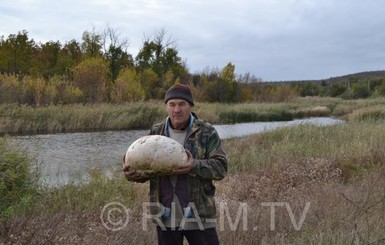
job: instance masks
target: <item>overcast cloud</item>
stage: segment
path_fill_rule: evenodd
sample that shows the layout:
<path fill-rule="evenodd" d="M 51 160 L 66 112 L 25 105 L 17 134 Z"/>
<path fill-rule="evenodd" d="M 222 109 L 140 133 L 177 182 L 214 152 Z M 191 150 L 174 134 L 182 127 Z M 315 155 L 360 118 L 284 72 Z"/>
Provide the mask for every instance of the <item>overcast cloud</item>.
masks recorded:
<path fill-rule="evenodd" d="M 385 1 L 381 0 L 168 0 L 64 0 L 60 1 L 44 0 L 15 0 L 0 2 L 0 35 L 6 37 L 25 29 L 36 42 L 57 41 L 65 42 L 74 39 L 80 41 L 83 31 L 101 30 L 108 26 L 118 31 L 121 37 L 129 40 L 128 52 L 135 57 L 143 42 L 144 36 L 149 36 L 162 29 L 175 41 L 180 55 L 186 62 L 190 72 L 202 72 L 206 67 L 222 69 L 229 62 L 234 63 L 237 74 L 249 73 L 266 81 L 320 79 L 364 71 L 385 70 Z"/>

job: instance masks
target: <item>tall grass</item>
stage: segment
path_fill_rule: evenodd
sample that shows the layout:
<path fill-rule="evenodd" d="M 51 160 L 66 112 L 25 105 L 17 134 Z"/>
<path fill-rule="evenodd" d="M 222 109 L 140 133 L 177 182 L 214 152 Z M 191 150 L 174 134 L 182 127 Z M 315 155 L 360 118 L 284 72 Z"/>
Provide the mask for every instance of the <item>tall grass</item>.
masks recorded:
<path fill-rule="evenodd" d="M 237 243 L 227 244 L 384 244 L 385 213 L 382 211 L 385 206 L 385 181 L 383 177 L 385 173 L 385 148 L 383 141 L 385 134 L 385 121 L 354 120 L 345 124 L 325 127 L 309 126 L 304 125 L 296 127 L 284 128 L 271 132 L 226 141 L 225 146 L 230 158 L 230 175 L 227 181 L 220 184 L 219 199 L 230 203 L 230 213 L 237 213 L 242 202 L 254 209 L 248 216 L 249 222 L 260 229 L 254 232 L 244 232 L 240 229 L 232 233 L 225 231 L 220 233 L 224 241 L 236 239 Z M 276 207 L 276 226 L 274 231 L 270 229 L 271 210 L 260 206 L 264 202 L 288 202 L 292 210 L 296 210 L 295 216 L 297 221 L 302 213 L 306 202 L 311 204 L 303 226 L 300 231 L 295 230 L 290 218 L 284 208 Z"/>
<path fill-rule="evenodd" d="M 308 125 L 303 125 L 296 127 L 290 127 L 278 129 L 274 131 L 245 138 L 229 140 L 227 144 L 233 158 L 238 160 L 231 167 L 238 171 L 250 170 L 250 168 L 258 168 L 262 166 L 274 166 L 278 164 L 284 164 L 294 159 L 312 157 L 331 159 L 342 166 L 345 165 L 363 167 L 383 161 L 385 154 L 383 140 L 385 136 L 385 124 L 372 121 L 367 121 L 363 122 L 353 122 L 325 127 L 320 127 Z"/>
<path fill-rule="evenodd" d="M 52 133 L 84 131 L 146 129 L 150 127 L 155 121 L 159 121 L 166 116 L 164 105 L 163 101 L 148 101 L 125 104 L 104 104 L 82 105 L 80 104 L 36 107 L 12 104 L 6 104 L 0 105 L 0 134 L 19 134 Z M 244 122 L 267 121 L 285 121 L 298 118 L 328 116 L 346 117 L 354 111 L 362 109 L 365 110 L 370 107 L 380 106 L 385 104 L 385 99 L 381 98 L 370 100 L 346 100 L 331 98 L 317 98 L 299 98 L 289 103 L 251 103 L 235 104 L 201 103 L 197 102 L 193 109 L 199 116 L 214 124 L 228 124 Z"/>
<path fill-rule="evenodd" d="M 37 191 L 38 175 L 31 167 L 33 159 L 25 152 L 8 144 L 7 138 L 0 138 L 0 198 L 1 196 L 0 205 L 0 220 L 3 218 L 9 218 L 18 213 L 24 212 L 33 201 Z"/>
<path fill-rule="evenodd" d="M 40 189 L 40 194 L 44 193 L 44 197 L 39 199 L 32 208 L 34 213 L 54 214 L 62 212 L 71 212 L 96 211 L 100 211 L 100 207 L 104 206 L 108 202 L 118 201 L 124 203 L 129 208 L 135 208 L 138 200 L 143 200 L 145 192 L 142 188 L 129 183 L 123 178 L 123 174 L 119 171 L 114 174 L 114 178 L 108 178 L 102 175 L 104 174 L 97 170 L 93 170 L 90 174 L 90 179 L 87 183 L 75 184 L 70 184 L 62 187 L 50 188 L 44 188 Z"/>
<path fill-rule="evenodd" d="M 353 113 L 346 117 L 348 121 L 344 124 L 323 127 L 308 125 L 284 128 L 240 138 L 225 140 L 223 146 L 229 157 L 229 173 L 225 179 L 215 183 L 217 190 L 218 220 L 225 220 L 223 227 L 218 223 L 219 237 L 223 244 L 376 244 L 385 243 L 385 160 L 385 146 L 383 142 L 385 135 L 385 121 L 382 117 L 385 106 L 379 101 L 355 102 Z M 40 189 L 38 197 L 28 204 L 29 208 L 14 214 L 11 219 L 0 228 L 0 236 L 7 242 L 37 244 L 45 243 L 122 244 L 128 241 L 137 244 L 153 244 L 156 237 L 152 224 L 148 224 L 148 231 L 142 231 L 143 219 L 142 203 L 148 201 L 148 184 L 135 184 L 127 182 L 119 171 L 110 180 L 96 171 L 91 173 L 91 182 L 78 185 L 70 185 L 57 189 Z M 130 209 L 130 221 L 123 230 L 111 231 L 103 228 L 100 216 L 103 206 L 111 202 L 120 202 Z M 206 109 L 213 110 L 236 110 L 238 105 L 224 107 L 216 104 L 208 104 Z M 272 210 L 269 204 L 274 205 L 274 227 L 272 228 Z M 299 110 L 305 106 L 292 104 L 292 110 Z M 332 105 L 317 102 L 321 106 L 333 109 Z M 198 113 L 205 108 L 200 105 L 196 108 Z M 303 222 L 299 228 L 299 221 L 303 215 Z M 338 108 L 342 104 L 336 104 L 333 108 Z M 244 228 L 244 218 L 248 222 Z M 308 202 L 308 211 L 304 212 Z"/>
<path fill-rule="evenodd" d="M 159 120 L 166 114 L 157 103 L 135 103 L 124 105 L 101 104 L 97 105 L 74 105 L 56 106 L 38 107 L 11 105 L 0 105 L 0 133 L 20 134 L 43 133 L 58 133 L 63 132 L 86 131 L 117 130 L 149 128 L 154 121 Z"/>
<path fill-rule="evenodd" d="M 297 118 L 327 116 L 332 115 L 332 110 L 327 106 L 331 103 L 325 99 L 325 103 L 320 104 L 324 106 L 318 106 L 319 101 L 309 99 L 309 103 L 299 102 L 295 101 L 290 103 L 254 103 L 232 104 L 205 103 L 197 105 L 195 109 L 200 116 L 213 123 L 228 124 L 245 122 L 268 121 L 288 121 Z"/>

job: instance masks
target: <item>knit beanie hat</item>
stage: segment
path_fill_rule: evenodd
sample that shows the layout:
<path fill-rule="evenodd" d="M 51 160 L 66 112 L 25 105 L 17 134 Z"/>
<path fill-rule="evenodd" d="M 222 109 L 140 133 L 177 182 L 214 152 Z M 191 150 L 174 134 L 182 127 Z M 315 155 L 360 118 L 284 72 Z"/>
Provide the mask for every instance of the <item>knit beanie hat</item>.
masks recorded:
<path fill-rule="evenodd" d="M 186 101 L 191 105 L 192 105 L 193 107 L 194 103 L 191 90 L 187 85 L 180 84 L 176 84 L 169 88 L 165 96 L 165 102 L 166 104 L 168 100 L 173 99 L 182 99 Z"/>

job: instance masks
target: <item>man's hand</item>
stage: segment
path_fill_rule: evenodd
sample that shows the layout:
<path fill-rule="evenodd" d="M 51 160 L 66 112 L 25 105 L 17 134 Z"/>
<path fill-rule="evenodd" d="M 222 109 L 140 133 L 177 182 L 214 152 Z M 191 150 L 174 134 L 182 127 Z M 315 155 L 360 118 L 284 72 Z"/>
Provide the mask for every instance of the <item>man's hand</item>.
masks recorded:
<path fill-rule="evenodd" d="M 129 166 L 131 165 L 125 163 L 125 156 L 123 156 L 123 172 L 125 176 L 125 177 L 128 181 L 137 182 L 143 183 L 149 179 L 147 178 L 142 176 L 133 169 Z"/>
<path fill-rule="evenodd" d="M 193 166 L 193 160 L 194 160 L 192 155 L 190 151 L 186 150 L 186 152 L 188 156 L 187 162 L 182 166 L 172 172 L 172 174 L 176 174 L 177 175 L 181 174 L 185 174 L 191 171 L 191 170 Z"/>

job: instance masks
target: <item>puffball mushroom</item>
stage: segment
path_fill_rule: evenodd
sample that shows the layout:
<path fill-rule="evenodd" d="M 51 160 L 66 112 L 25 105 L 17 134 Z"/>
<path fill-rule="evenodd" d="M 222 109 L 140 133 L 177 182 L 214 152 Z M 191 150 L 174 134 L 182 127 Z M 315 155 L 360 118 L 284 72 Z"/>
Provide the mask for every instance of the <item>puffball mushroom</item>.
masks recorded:
<path fill-rule="evenodd" d="M 184 147 L 178 142 L 168 137 L 160 135 L 147 135 L 138 139 L 131 144 L 127 150 L 125 157 L 125 164 L 130 166 L 143 176 L 149 176 L 163 174 L 170 174 L 174 170 L 186 164 L 188 157 Z"/>

